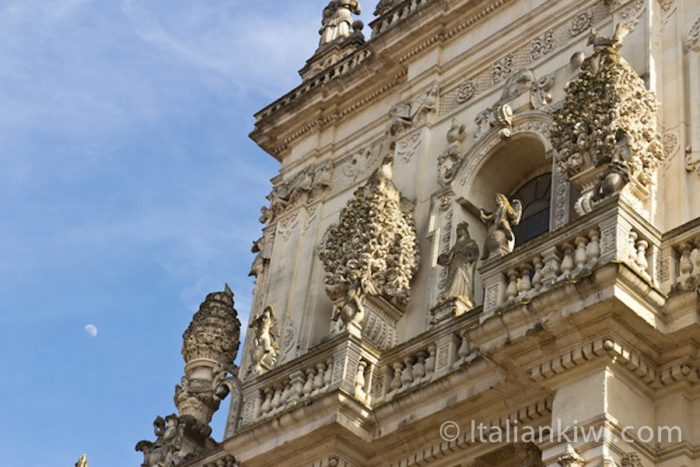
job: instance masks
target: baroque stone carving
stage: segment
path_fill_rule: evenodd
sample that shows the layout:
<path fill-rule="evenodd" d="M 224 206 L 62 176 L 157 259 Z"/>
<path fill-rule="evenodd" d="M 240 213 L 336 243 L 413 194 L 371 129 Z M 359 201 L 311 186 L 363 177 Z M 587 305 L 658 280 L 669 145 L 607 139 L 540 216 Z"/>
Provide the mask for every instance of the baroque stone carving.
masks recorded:
<path fill-rule="evenodd" d="M 590 29 L 592 25 L 592 16 L 591 12 L 586 11 L 580 13 L 572 19 L 569 28 L 569 32 L 572 38 Z"/>
<path fill-rule="evenodd" d="M 401 308 L 407 303 L 410 295 L 410 281 L 418 266 L 418 250 L 415 225 L 412 214 L 413 204 L 402 198 L 392 181 L 392 157 L 387 157 L 366 183 L 355 191 L 354 197 L 341 212 L 339 222 L 328 229 L 321 248 L 320 257 L 326 273 L 325 286 L 328 295 L 335 304 L 333 315 L 345 325 L 351 322 L 361 324 L 364 313 L 363 300 L 366 295 L 383 297 Z"/>
<path fill-rule="evenodd" d="M 560 456 L 557 460 L 558 465 L 561 467 L 582 467 L 586 464 L 584 460 L 576 451 L 571 445 L 567 444 L 565 453 Z"/>
<path fill-rule="evenodd" d="M 553 50 L 554 46 L 554 30 L 550 30 L 535 38 L 531 43 L 530 53 L 533 61 L 538 59 L 544 56 Z"/>
<path fill-rule="evenodd" d="M 691 28 L 688 34 L 688 38 L 686 44 L 689 49 L 695 52 L 700 52 L 700 16 L 695 22 Z"/>
<path fill-rule="evenodd" d="M 221 402 L 231 391 L 233 386 L 234 362 L 239 347 L 240 325 L 234 305 L 232 290 L 227 285 L 224 291 L 209 294 L 201 305 L 183 336 L 182 354 L 185 361 L 185 375 L 175 389 L 174 401 L 179 414 L 156 418 L 153 425 L 156 442 L 144 440 L 137 443 L 136 450 L 144 454 L 144 467 L 167 467 L 176 466 L 215 447 L 217 443 L 210 437 L 211 431 L 209 424 L 214 413 L 219 407 Z"/>
<path fill-rule="evenodd" d="M 388 113 L 392 120 L 389 129 L 389 136 L 395 139 L 405 132 L 414 125 L 418 125 L 426 121 L 430 122 L 432 118 L 438 114 L 439 110 L 439 84 L 433 83 L 423 96 L 402 102 L 394 106 Z"/>
<path fill-rule="evenodd" d="M 353 14 L 357 15 L 361 14 L 361 7 L 358 0 L 331 0 L 323 11 L 322 26 L 319 32 L 321 36 L 319 45 L 322 47 L 339 39 L 345 38 L 350 36 L 353 29 L 357 31 L 358 27 L 353 22 Z M 359 27 L 360 31 L 363 28 Z"/>
<path fill-rule="evenodd" d="M 457 238 L 455 244 L 447 253 L 441 254 L 438 258 L 437 263 L 448 269 L 447 282 L 447 287 L 442 296 L 443 300 L 456 299 L 461 300 L 469 310 L 474 307 L 474 277 L 475 269 L 479 256 L 479 247 L 469 234 L 468 223 L 463 222 L 457 225 L 456 232 Z"/>
<path fill-rule="evenodd" d="M 279 354 L 279 347 L 275 330 L 277 320 L 276 315 L 272 306 L 266 306 L 259 315 L 254 318 L 249 328 L 254 331 L 250 356 L 252 362 L 250 371 L 254 375 L 260 374 L 273 367 Z"/>
<path fill-rule="evenodd" d="M 513 251 L 515 239 L 512 227 L 519 224 L 522 214 L 522 205 L 519 200 L 515 200 L 511 203 L 505 195 L 499 193 L 496 196 L 496 210 L 492 213 L 480 208 L 480 218 L 488 227 L 488 234 L 485 242 L 482 260 L 485 260 L 495 256 L 503 256 Z"/>
<path fill-rule="evenodd" d="M 621 467 L 643 467 L 643 465 L 638 454 L 636 453 L 627 453 L 621 456 Z"/>
<path fill-rule="evenodd" d="M 451 182 L 455 175 L 456 171 L 460 164 L 461 160 L 462 144 L 466 138 L 466 130 L 465 125 L 459 123 L 453 118 L 451 127 L 447 134 L 448 147 L 438 158 L 438 182 L 443 186 L 447 186 Z"/>
<path fill-rule="evenodd" d="M 290 179 L 275 186 L 267 197 L 271 206 L 261 208 L 261 215 L 259 219 L 262 224 L 273 222 L 296 205 L 302 204 L 318 196 L 330 187 L 333 173 L 333 166 L 332 161 L 328 161 L 315 168 L 310 166 L 300 172 Z"/>
<path fill-rule="evenodd" d="M 457 92 L 456 100 L 459 105 L 463 104 L 467 102 L 473 98 L 476 92 L 476 86 L 473 80 L 469 80 L 462 84 L 458 87 Z"/>
<path fill-rule="evenodd" d="M 529 99 L 527 103 L 531 109 L 539 110 L 551 103 L 552 97 L 549 91 L 555 82 L 552 75 L 544 76 L 538 80 L 531 69 L 522 69 L 510 76 L 505 84 L 501 97 L 493 106 L 479 113 L 476 118 L 478 130 L 474 137 L 478 139 L 493 128 L 500 128 L 499 133 L 502 138 L 508 138 L 512 135 L 513 117 L 515 112 L 510 104 L 515 105 L 517 111 L 523 106 L 518 98 L 529 91 Z"/>
<path fill-rule="evenodd" d="M 380 16 L 392 9 L 402 2 L 402 0 L 380 0 L 377 5 L 375 9 L 374 16 Z"/>
<path fill-rule="evenodd" d="M 495 84 L 501 81 L 511 74 L 512 70 L 513 59 L 512 55 L 507 55 L 499 60 L 493 64 L 491 69 L 492 81 Z"/>
<path fill-rule="evenodd" d="M 418 149 L 421 143 L 421 135 L 420 131 L 417 131 L 400 140 L 396 144 L 395 152 L 397 156 L 405 162 L 409 162 L 413 157 Z"/>
<path fill-rule="evenodd" d="M 552 142 L 557 152 L 556 160 L 559 167 L 577 187 L 582 194 L 577 204 L 578 213 L 588 212 L 597 200 L 618 192 L 627 184 L 627 180 L 634 180 L 644 191 L 651 185 L 653 174 L 664 158 L 663 145 L 657 129 L 657 102 L 654 94 L 646 88 L 643 80 L 620 55 L 622 40 L 629 30 L 625 25 L 618 25 L 615 35 L 611 38 L 603 37 L 593 31 L 588 42 L 594 46 L 594 53 L 583 61 L 578 78 L 569 83 L 563 105 L 555 113 L 551 133 Z"/>

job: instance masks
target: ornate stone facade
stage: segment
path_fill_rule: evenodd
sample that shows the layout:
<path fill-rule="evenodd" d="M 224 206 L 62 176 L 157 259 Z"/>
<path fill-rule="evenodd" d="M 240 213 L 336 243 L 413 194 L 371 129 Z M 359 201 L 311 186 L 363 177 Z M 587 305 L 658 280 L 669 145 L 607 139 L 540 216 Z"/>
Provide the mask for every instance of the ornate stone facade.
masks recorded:
<path fill-rule="evenodd" d="M 232 401 L 225 438 L 219 445 L 200 435 L 201 456 L 184 462 L 194 467 L 223 466 L 358 467 L 453 466 L 695 466 L 698 456 L 700 366 L 697 362 L 700 322 L 700 66 L 697 2 L 621 0 L 561 1 L 380 0 L 366 41 L 353 26 L 353 2 L 330 2 L 324 14 L 321 46 L 302 70 L 302 84 L 258 113 L 252 139 L 282 163 L 262 215 L 263 235 L 254 243 L 256 288 L 242 359 L 241 396 Z M 151 455 L 148 466 L 175 459 L 172 438 L 192 421 L 181 415 L 156 420 L 157 440 L 140 446 Z M 226 353 L 208 359 L 197 417 L 207 421 L 219 380 L 234 381 L 216 361 Z M 678 427 L 682 433 L 674 439 L 656 437 L 660 427 Z M 603 435 L 587 441 L 571 438 L 575 429 Z M 186 369 L 189 382 L 202 367 L 195 358 Z M 193 385 L 178 388 L 187 411 Z M 511 438 L 479 440 L 479 429 Z M 529 430 L 539 435 L 529 440 L 516 436 Z"/>

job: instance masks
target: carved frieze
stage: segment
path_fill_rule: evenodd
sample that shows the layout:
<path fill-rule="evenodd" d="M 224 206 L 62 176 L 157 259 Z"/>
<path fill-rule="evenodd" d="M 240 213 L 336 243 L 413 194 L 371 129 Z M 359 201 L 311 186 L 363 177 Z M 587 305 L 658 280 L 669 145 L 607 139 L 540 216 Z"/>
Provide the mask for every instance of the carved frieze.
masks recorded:
<path fill-rule="evenodd" d="M 593 20 L 592 13 L 588 11 L 584 11 L 576 15 L 571 21 L 569 25 L 569 33 L 572 38 L 586 31 L 589 31 L 593 24 Z"/>
<path fill-rule="evenodd" d="M 556 111 L 551 132 L 552 143 L 557 151 L 556 161 L 560 168 L 577 186 L 583 195 L 577 206 L 580 213 L 588 212 L 596 201 L 619 192 L 626 185 L 628 180 L 633 180 L 645 191 L 651 185 L 654 173 L 664 158 L 663 144 L 657 129 L 657 103 L 655 95 L 647 89 L 644 82 L 630 65 L 620 55 L 621 42 L 628 30 L 625 25 L 619 25 L 613 38 L 602 37 L 593 32 L 589 41 L 594 47 L 594 53 L 583 61 L 578 78 L 569 83 L 563 105 Z"/>
<path fill-rule="evenodd" d="M 546 55 L 553 50 L 555 45 L 554 38 L 554 30 L 550 30 L 537 37 L 531 42 L 530 47 L 530 51 L 532 60 L 534 61 Z"/>

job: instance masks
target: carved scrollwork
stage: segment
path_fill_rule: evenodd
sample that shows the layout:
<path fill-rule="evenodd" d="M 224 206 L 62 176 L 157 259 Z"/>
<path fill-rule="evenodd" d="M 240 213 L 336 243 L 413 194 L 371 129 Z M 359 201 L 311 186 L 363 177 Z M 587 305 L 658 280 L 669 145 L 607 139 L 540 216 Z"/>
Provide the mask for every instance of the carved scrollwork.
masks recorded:
<path fill-rule="evenodd" d="M 689 49 L 695 52 L 700 52 L 700 18 L 698 18 L 690 29 L 688 34 L 688 38 L 686 44 Z"/>

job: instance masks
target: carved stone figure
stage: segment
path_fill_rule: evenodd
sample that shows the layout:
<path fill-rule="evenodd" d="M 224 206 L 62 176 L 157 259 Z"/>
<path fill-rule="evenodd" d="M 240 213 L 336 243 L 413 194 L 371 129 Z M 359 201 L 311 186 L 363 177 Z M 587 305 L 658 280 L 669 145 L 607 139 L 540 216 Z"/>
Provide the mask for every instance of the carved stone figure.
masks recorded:
<path fill-rule="evenodd" d="M 410 297 L 410 281 L 418 266 L 418 251 L 415 226 L 412 214 L 413 204 L 402 199 L 400 193 L 391 180 L 393 158 L 387 157 L 382 164 L 370 177 L 366 184 L 356 190 L 353 198 L 341 212 L 339 221 L 328 229 L 321 247 L 320 256 L 326 273 L 325 278 L 326 292 L 335 304 L 334 317 L 339 318 L 346 324 L 350 322 L 359 322 L 362 315 L 362 299 L 368 295 L 383 297 L 399 307 L 404 307 Z"/>
<path fill-rule="evenodd" d="M 270 254 L 268 244 L 264 235 L 256 241 L 254 241 L 251 250 L 252 253 L 257 253 L 250 270 L 249 275 L 257 278 L 263 274 L 270 260 Z"/>
<path fill-rule="evenodd" d="M 442 186 L 446 186 L 452 181 L 461 162 L 461 147 L 466 137 L 466 132 L 465 125 L 459 123 L 453 119 L 451 127 L 447 134 L 448 148 L 438 158 L 438 181 Z"/>
<path fill-rule="evenodd" d="M 654 93 L 648 90 L 644 81 L 620 55 L 622 41 L 628 30 L 627 26 L 620 24 L 612 38 L 604 37 L 593 31 L 588 42 L 594 47 L 593 54 L 582 62 L 578 78 L 569 82 L 563 106 L 555 112 L 551 133 L 552 142 L 556 152 L 556 162 L 561 170 L 574 184 L 582 194 L 577 204 L 577 211 L 582 214 L 589 211 L 597 200 L 618 192 L 629 182 L 634 182 L 643 192 L 647 191 L 655 172 L 664 158 L 663 144 L 658 130 L 657 103 Z"/>
<path fill-rule="evenodd" d="M 377 5 L 374 14 L 376 16 L 380 16 L 397 6 L 403 0 L 380 0 Z"/>
<path fill-rule="evenodd" d="M 488 235 L 485 243 L 482 261 L 494 256 L 503 256 L 513 251 L 515 239 L 512 227 L 519 224 L 522 214 L 522 203 L 518 200 L 513 200 L 512 204 L 504 194 L 496 194 L 496 201 L 497 209 L 492 213 L 488 212 L 483 209 L 480 210 L 481 221 L 488 225 Z"/>
<path fill-rule="evenodd" d="M 557 460 L 558 465 L 561 467 L 583 467 L 585 463 L 583 459 L 570 444 L 567 444 L 566 450 Z"/>
<path fill-rule="evenodd" d="M 462 222 L 457 227 L 457 239 L 455 244 L 448 253 L 443 254 L 438 257 L 437 263 L 442 266 L 448 268 L 447 287 L 443 295 L 444 299 L 459 298 L 469 307 L 473 307 L 474 289 L 474 276 L 476 263 L 479 257 L 479 248 L 477 244 L 470 236 L 467 222 Z"/>
<path fill-rule="evenodd" d="M 427 90 L 424 95 L 396 104 L 389 112 L 392 122 L 389 129 L 389 135 L 395 138 L 399 136 L 409 128 L 422 122 L 430 119 L 439 113 L 439 97 L 440 89 L 438 83 L 433 83 Z"/>
<path fill-rule="evenodd" d="M 75 467 L 88 467 L 88 459 L 86 454 L 82 454 L 75 465 Z"/>
<path fill-rule="evenodd" d="M 276 335 L 273 329 L 276 323 L 276 315 L 272 306 L 268 306 L 251 322 L 250 329 L 254 330 L 253 345 L 251 352 L 252 367 L 251 370 L 254 374 L 259 374 L 272 367 L 276 360 L 279 353 L 279 348 Z"/>
<path fill-rule="evenodd" d="M 361 7 L 358 0 L 331 0 L 323 10 L 322 27 L 319 32 L 321 36 L 320 41 L 320 47 L 328 44 L 338 39 L 350 36 L 353 25 L 353 14 L 357 15 L 361 14 Z"/>
<path fill-rule="evenodd" d="M 216 446 L 215 441 L 210 437 L 211 431 L 209 424 L 213 415 L 230 391 L 235 360 L 239 345 L 240 325 L 234 305 L 232 292 L 227 284 L 224 291 L 209 294 L 201 305 L 184 334 L 182 353 L 185 363 L 185 374 L 175 389 L 174 401 L 179 414 L 156 418 L 154 424 L 155 442 L 145 440 L 138 443 L 136 449 L 144 454 L 143 467 L 173 467 Z"/>

